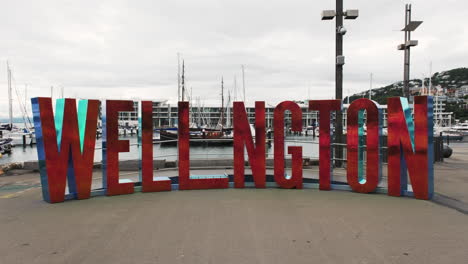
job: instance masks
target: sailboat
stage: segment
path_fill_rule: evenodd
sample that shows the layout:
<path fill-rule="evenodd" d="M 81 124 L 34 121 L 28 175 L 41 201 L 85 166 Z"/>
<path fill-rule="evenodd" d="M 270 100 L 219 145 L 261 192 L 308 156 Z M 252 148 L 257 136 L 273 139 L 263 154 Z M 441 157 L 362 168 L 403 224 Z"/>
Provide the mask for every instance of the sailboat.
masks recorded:
<path fill-rule="evenodd" d="M 439 100 L 439 93 L 437 90 L 433 95 L 435 99 L 434 126 L 434 136 L 441 136 L 450 140 L 457 141 L 462 141 L 464 136 L 463 134 L 458 131 L 456 131 L 449 127 L 444 126 L 442 119 L 440 106 L 438 105 L 442 103 Z M 428 95 L 432 93 L 432 62 L 430 65 L 429 85 L 426 89 L 424 78 L 422 81 L 422 91 L 419 93 L 422 95 Z"/>
<path fill-rule="evenodd" d="M 204 127 L 200 124 L 196 126 L 191 126 L 189 129 L 189 133 L 190 145 L 210 145 L 214 146 L 219 145 L 233 145 L 233 138 L 232 129 L 225 127 L 224 110 L 225 109 L 224 102 L 224 82 L 222 78 L 221 85 L 221 106 L 222 104 L 221 111 L 220 120 L 216 128 L 212 129 Z M 176 144 L 178 137 L 178 129 L 161 129 L 159 132 L 160 140 L 161 144 Z M 182 84 L 182 100 L 186 99 L 185 98 L 184 67 L 183 63 Z"/>
<path fill-rule="evenodd" d="M 24 122 L 25 128 L 19 128 L 13 125 L 13 101 L 12 78 L 12 73 L 8 61 L 7 62 L 8 91 L 9 113 L 9 123 L 0 125 L 0 135 L 4 138 L 9 138 L 12 145 L 31 145 L 35 143 L 35 136 L 32 130 L 32 125 L 28 126 L 27 118 L 29 119 L 28 115 L 27 117 L 26 102 L 23 106 L 19 96 L 17 89 L 16 92 L 19 100 L 19 104 L 22 114 Z"/>

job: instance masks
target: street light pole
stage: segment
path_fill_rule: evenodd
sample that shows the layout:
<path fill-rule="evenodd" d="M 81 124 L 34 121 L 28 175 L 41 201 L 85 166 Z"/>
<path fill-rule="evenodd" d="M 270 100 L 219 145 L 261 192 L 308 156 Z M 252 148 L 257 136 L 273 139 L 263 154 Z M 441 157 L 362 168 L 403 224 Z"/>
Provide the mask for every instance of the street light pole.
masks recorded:
<path fill-rule="evenodd" d="M 343 0 L 336 0 L 336 55 L 336 59 L 343 55 L 343 35 L 339 29 L 343 27 Z M 335 83 L 336 87 L 335 92 L 335 99 L 342 99 L 343 91 L 342 93 L 343 85 L 343 64 L 335 62 L 336 68 Z"/>
<path fill-rule="evenodd" d="M 411 18 L 412 8 L 411 4 L 406 4 L 405 9 L 405 26 L 402 30 L 405 34 L 404 43 L 399 45 L 398 46 L 398 50 L 404 50 L 404 65 L 403 88 L 403 96 L 410 99 L 409 83 L 410 77 L 410 48 L 418 45 L 418 40 L 411 40 L 411 32 L 416 30 L 424 21 L 412 21 Z"/>
<path fill-rule="evenodd" d="M 343 57 L 343 34 L 341 34 L 339 29 L 343 28 L 343 0 L 336 0 L 336 29 L 337 29 L 335 33 L 336 37 L 336 58 Z M 339 63 L 336 60 L 335 65 L 336 69 L 335 70 L 335 99 L 339 99 L 342 100 L 343 96 L 343 64 Z M 338 112 L 336 114 L 335 142 L 339 144 L 344 142 L 343 137 L 343 114 Z M 336 155 L 337 160 L 335 162 L 335 167 L 342 167 L 342 163 L 341 159 L 343 158 L 342 151 L 342 147 L 338 144 Z"/>
<path fill-rule="evenodd" d="M 343 100 L 343 66 L 345 63 L 345 58 L 343 55 L 343 37 L 347 31 L 343 24 L 343 19 L 356 19 L 359 15 L 359 10 L 349 10 L 343 11 L 343 0 L 336 0 L 336 10 L 326 10 L 322 11 L 322 20 L 331 20 L 336 17 L 336 28 L 335 32 L 336 38 L 336 47 L 335 70 L 335 99 Z M 336 115 L 335 142 L 338 143 L 343 143 L 343 115 L 340 113 Z M 337 161 L 335 163 L 336 167 L 341 167 L 343 154 L 341 150 L 341 146 L 338 145 L 336 156 Z"/>

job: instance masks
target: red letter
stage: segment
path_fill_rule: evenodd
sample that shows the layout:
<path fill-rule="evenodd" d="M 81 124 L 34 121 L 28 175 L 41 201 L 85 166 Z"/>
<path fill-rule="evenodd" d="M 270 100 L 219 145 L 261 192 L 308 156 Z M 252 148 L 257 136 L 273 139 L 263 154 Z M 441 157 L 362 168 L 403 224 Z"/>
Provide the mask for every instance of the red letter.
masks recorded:
<path fill-rule="evenodd" d="M 375 191 L 378 185 L 380 178 L 380 164 L 381 164 L 379 152 L 380 125 L 379 124 L 379 110 L 375 102 L 364 98 L 353 101 L 349 107 L 347 113 L 347 182 L 354 191 L 362 193 L 369 193 Z M 365 135 L 359 135 L 358 130 L 358 120 L 359 112 L 365 110 L 367 113 L 366 119 L 367 129 L 367 154 L 367 159 L 366 178 L 362 177 L 363 171 L 359 171 L 358 166 L 358 154 L 360 145 L 358 141 L 359 137 Z"/>
<path fill-rule="evenodd" d="M 229 184 L 229 179 L 226 175 L 206 176 L 190 176 L 189 137 L 189 102 L 178 102 L 178 141 L 179 163 L 179 190 L 211 189 L 219 189 L 228 188 Z"/>
<path fill-rule="evenodd" d="M 140 132 L 140 165 L 141 167 L 140 176 L 142 184 L 142 192 L 150 192 L 171 191 L 171 181 L 166 179 L 153 178 L 153 132 L 152 101 L 141 101 L 140 108 L 140 115 L 141 121 L 139 134 Z"/>
<path fill-rule="evenodd" d="M 330 124 L 331 112 L 341 110 L 341 100 L 310 100 L 309 103 L 309 110 L 314 110 L 319 111 L 319 135 L 320 133 L 319 142 L 319 161 L 320 165 L 319 170 L 319 190 L 331 190 L 331 154 L 330 150 L 331 138 Z M 341 114 L 340 112 L 336 114 Z"/>
<path fill-rule="evenodd" d="M 289 180 L 285 177 L 284 162 L 285 164 L 284 153 L 284 113 L 287 109 L 291 112 L 292 118 L 292 131 L 302 132 L 302 110 L 296 103 L 289 101 L 281 102 L 275 109 L 274 114 L 274 175 L 276 183 L 282 188 L 286 188 L 290 189 L 293 188 L 302 189 L 302 147 L 288 147 L 288 154 L 292 154 L 292 176 Z"/>
<path fill-rule="evenodd" d="M 103 137 L 102 141 L 103 147 L 103 187 L 106 188 L 106 195 L 110 196 L 114 195 L 129 194 L 134 193 L 134 182 L 128 182 L 120 183 L 119 176 L 119 157 L 118 159 L 119 152 L 129 152 L 129 140 L 118 140 L 118 113 L 124 111 L 134 111 L 133 101 L 129 101 L 107 100 L 106 102 L 105 113 L 102 118 L 103 130 Z"/>
<path fill-rule="evenodd" d="M 245 184 L 244 149 L 244 144 L 247 149 L 248 156 L 256 188 L 265 188 L 266 182 L 266 163 L 265 142 L 266 138 L 265 133 L 265 102 L 256 102 L 255 105 L 255 148 L 253 141 L 245 107 L 243 102 L 234 102 L 234 176 L 235 188 L 244 188 Z"/>
<path fill-rule="evenodd" d="M 431 199 L 433 194 L 433 140 L 432 97 L 422 96 L 416 96 L 414 99 L 414 125 L 411 116 L 411 111 L 406 98 L 402 98 L 396 97 L 388 99 L 388 194 L 391 196 L 401 196 L 407 189 L 407 171 L 408 171 L 412 186 L 414 197 L 418 199 Z"/>
<path fill-rule="evenodd" d="M 63 202 L 65 198 L 65 189 L 68 176 L 69 193 L 77 199 L 86 199 L 90 197 L 94 156 L 97 121 L 99 105 L 99 101 L 95 100 L 81 100 L 79 108 L 79 119 L 78 117 L 75 99 L 61 99 L 57 100 L 57 107 L 54 123 L 54 119 L 51 98 L 33 98 L 32 101 L 34 120 L 36 131 L 37 147 L 44 200 L 51 203 Z"/>

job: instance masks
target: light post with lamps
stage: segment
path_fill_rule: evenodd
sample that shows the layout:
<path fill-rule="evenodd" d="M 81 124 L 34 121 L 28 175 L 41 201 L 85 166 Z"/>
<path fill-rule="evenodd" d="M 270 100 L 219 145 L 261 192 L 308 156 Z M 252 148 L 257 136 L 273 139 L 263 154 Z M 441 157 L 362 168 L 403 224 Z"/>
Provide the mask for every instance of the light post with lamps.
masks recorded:
<path fill-rule="evenodd" d="M 405 9 L 405 26 L 402 30 L 405 34 L 405 38 L 403 44 L 398 45 L 398 50 L 404 50 L 404 65 L 403 92 L 403 96 L 408 98 L 408 101 L 410 98 L 409 84 L 410 74 L 410 48 L 418 45 L 418 40 L 411 40 L 411 32 L 416 30 L 424 21 L 411 21 L 411 4 L 406 4 Z"/>
<path fill-rule="evenodd" d="M 354 19 L 358 18 L 359 14 L 359 10 L 355 10 L 357 9 L 343 11 L 343 0 L 336 0 L 336 10 L 323 10 L 321 16 L 323 20 L 331 20 L 336 18 L 336 28 L 335 32 L 336 36 L 335 80 L 335 99 L 343 99 L 343 66 L 345 63 L 345 58 L 343 55 L 343 37 L 347 31 L 343 24 L 343 19 Z M 343 125 L 342 114 L 337 114 L 336 116 L 335 143 L 342 143 L 343 139 Z M 338 159 L 335 163 L 336 167 L 341 167 L 342 162 L 341 161 L 343 154 L 341 150 L 341 145 L 338 145 L 336 158 Z"/>

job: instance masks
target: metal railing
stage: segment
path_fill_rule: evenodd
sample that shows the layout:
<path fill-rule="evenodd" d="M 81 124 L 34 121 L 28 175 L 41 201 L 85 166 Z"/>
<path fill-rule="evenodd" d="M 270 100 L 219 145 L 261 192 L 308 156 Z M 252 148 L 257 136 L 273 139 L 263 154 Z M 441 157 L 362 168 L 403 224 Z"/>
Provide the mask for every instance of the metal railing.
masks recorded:
<path fill-rule="evenodd" d="M 347 143 L 331 143 L 332 151 L 332 161 L 342 161 L 346 163 L 347 159 Z M 176 162 L 178 159 L 177 147 L 178 139 L 174 139 L 172 140 L 165 140 L 152 142 L 155 145 L 162 145 L 172 143 L 175 148 L 176 153 L 170 154 L 158 155 L 153 157 L 154 159 L 175 158 Z M 444 138 L 440 137 L 434 137 L 434 161 L 436 162 L 443 161 L 443 146 Z M 234 156 L 233 152 L 229 153 L 198 153 L 190 153 L 190 157 L 206 157 L 206 159 L 217 156 L 228 157 L 233 157 Z M 318 141 L 303 140 L 295 139 L 284 139 L 285 146 L 288 144 L 302 144 L 319 145 Z M 233 139 L 189 139 L 190 142 L 206 142 L 209 147 L 209 142 L 233 142 Z M 387 155 L 386 136 L 382 140 L 382 146 L 380 147 L 382 160 L 383 164 L 387 164 Z M 302 158 L 318 159 L 318 149 L 315 156 L 306 155 Z M 366 150 L 367 146 L 365 145 L 359 147 L 364 150 L 364 164 L 366 161 Z M 341 150 L 343 153 L 342 158 L 336 158 L 337 151 Z M 275 140 L 270 138 L 265 140 L 270 146 Z M 130 144 L 130 147 L 138 147 L 139 143 L 135 142 Z M 266 152 L 266 157 L 274 157 L 274 152 L 270 153 Z M 102 147 L 96 147 L 95 150 L 102 150 Z M 247 158 L 247 153 L 244 154 Z"/>

